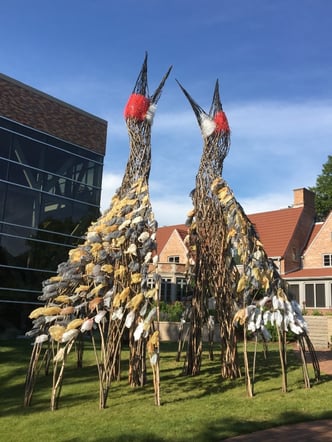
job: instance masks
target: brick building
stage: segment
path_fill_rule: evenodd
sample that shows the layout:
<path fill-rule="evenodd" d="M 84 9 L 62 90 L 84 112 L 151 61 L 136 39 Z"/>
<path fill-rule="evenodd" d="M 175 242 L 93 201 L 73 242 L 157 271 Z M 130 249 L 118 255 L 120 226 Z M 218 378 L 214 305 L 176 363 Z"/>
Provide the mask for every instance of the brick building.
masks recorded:
<path fill-rule="evenodd" d="M 253 223 L 268 256 L 273 259 L 282 277 L 288 282 L 290 294 L 306 309 L 327 312 L 332 310 L 332 212 L 324 223 L 315 223 L 314 194 L 307 189 L 302 188 L 293 190 L 294 199 L 292 206 L 284 209 L 247 215 Z M 159 228 L 157 236 L 158 250 L 160 263 L 159 270 L 163 280 L 161 295 L 162 299 L 169 302 L 187 296 L 184 273 L 187 259 L 187 252 L 184 239 L 187 233 L 187 228 L 184 224 Z"/>
<path fill-rule="evenodd" d="M 6 76 L 0 73 L 0 331 L 10 325 L 24 330 L 27 316 L 41 291 L 41 282 L 56 273 L 58 264 L 67 259 L 68 250 L 79 243 L 88 226 L 99 215 L 103 162 L 106 146 L 107 122 L 97 117 Z"/>

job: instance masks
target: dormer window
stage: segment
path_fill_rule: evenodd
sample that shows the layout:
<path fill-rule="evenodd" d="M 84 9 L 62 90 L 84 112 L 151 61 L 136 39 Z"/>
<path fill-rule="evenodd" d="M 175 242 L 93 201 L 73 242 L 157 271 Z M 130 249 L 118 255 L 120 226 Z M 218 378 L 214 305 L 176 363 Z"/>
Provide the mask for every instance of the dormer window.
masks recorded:
<path fill-rule="evenodd" d="M 168 256 L 168 262 L 171 263 L 179 263 L 180 259 L 179 256 Z"/>
<path fill-rule="evenodd" d="M 323 266 L 326 267 L 332 267 L 332 254 L 324 254 L 323 257 Z"/>

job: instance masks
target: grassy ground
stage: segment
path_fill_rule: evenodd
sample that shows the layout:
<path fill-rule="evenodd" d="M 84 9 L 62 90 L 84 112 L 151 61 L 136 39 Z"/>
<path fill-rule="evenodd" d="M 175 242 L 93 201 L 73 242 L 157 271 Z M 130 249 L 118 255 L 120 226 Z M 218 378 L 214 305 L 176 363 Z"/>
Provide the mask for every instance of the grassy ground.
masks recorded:
<path fill-rule="evenodd" d="M 183 361 L 175 362 L 175 344 L 163 343 L 161 349 L 161 407 L 155 406 L 151 371 L 148 372 L 148 384 L 143 388 L 132 389 L 127 384 L 125 371 L 121 381 L 112 383 L 106 410 L 99 410 L 99 383 L 93 354 L 89 343 L 86 344 L 83 369 L 75 369 L 75 355 L 68 359 L 58 411 L 50 411 L 50 399 L 52 376 L 41 373 L 37 381 L 31 407 L 23 408 L 24 383 L 31 350 L 31 342 L 25 339 L 0 341 L 0 410 L 1 422 L 0 441 L 41 442 L 65 441 L 70 442 L 93 441 L 129 441 L 154 442 L 219 441 L 225 438 L 283 424 L 332 417 L 331 399 L 332 395 L 332 379 L 323 373 L 320 382 L 313 382 L 311 389 L 304 389 L 301 365 L 291 348 L 288 353 L 288 393 L 282 394 L 279 358 L 277 349 L 272 343 L 269 347 L 268 360 L 264 359 L 262 349 L 259 349 L 255 382 L 255 397 L 247 398 L 243 377 L 235 381 L 225 381 L 220 378 L 219 353 L 216 345 L 215 361 L 208 361 L 208 351 L 204 351 L 201 374 L 194 377 L 181 376 Z"/>

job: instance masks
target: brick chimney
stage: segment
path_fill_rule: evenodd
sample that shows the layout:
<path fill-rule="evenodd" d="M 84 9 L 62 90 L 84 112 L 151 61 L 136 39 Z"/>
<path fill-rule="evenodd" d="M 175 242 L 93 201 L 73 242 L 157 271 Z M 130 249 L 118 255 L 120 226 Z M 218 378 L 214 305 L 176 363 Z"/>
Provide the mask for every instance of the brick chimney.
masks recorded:
<path fill-rule="evenodd" d="M 315 194 L 311 191 L 305 188 L 301 188 L 297 189 L 293 189 L 294 198 L 293 208 L 300 207 L 313 208 L 314 210 L 315 204 Z"/>

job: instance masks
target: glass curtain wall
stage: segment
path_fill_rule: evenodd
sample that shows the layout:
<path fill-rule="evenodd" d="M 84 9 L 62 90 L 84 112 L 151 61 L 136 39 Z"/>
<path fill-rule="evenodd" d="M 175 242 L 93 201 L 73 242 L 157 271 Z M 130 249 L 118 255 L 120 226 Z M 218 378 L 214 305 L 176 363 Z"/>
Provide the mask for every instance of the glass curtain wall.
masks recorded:
<path fill-rule="evenodd" d="M 41 282 L 56 273 L 58 265 L 67 259 L 68 251 L 82 241 L 82 237 L 92 221 L 98 218 L 100 200 L 103 160 L 103 156 L 84 148 L 66 142 L 0 117 L 0 319 L 6 318 L 8 314 L 16 327 L 21 328 L 27 311 L 37 307 L 28 303 L 35 303 L 41 291 Z M 17 305 L 21 304 L 21 318 L 17 317 Z"/>

